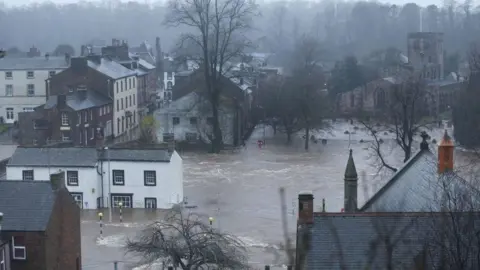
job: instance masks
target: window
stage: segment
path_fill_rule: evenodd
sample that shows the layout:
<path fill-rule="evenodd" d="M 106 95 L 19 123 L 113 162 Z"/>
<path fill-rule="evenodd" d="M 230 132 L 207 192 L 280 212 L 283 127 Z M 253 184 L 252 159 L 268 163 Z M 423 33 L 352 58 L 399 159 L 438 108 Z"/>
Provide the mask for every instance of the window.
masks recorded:
<path fill-rule="evenodd" d="M 51 77 L 55 75 L 57 73 L 54 71 L 49 71 L 49 77 Z"/>
<path fill-rule="evenodd" d="M 110 113 L 110 105 L 107 105 L 106 110 L 107 108 L 107 114 Z"/>
<path fill-rule="evenodd" d="M 117 118 L 117 135 L 120 134 L 120 120 L 121 122 L 120 118 Z"/>
<path fill-rule="evenodd" d="M 132 97 L 130 94 L 129 99 L 129 106 L 132 106 Z"/>
<path fill-rule="evenodd" d="M 105 128 L 104 135 L 107 136 L 111 136 L 112 134 L 112 121 L 110 120 L 108 121 L 107 122 Z"/>
<path fill-rule="evenodd" d="M 6 90 L 5 95 L 8 96 L 13 96 L 13 85 L 9 84 L 10 85 L 6 85 L 5 92 Z"/>
<path fill-rule="evenodd" d="M 14 118 L 14 108 L 6 108 L 6 119 L 9 120 L 13 120 Z"/>
<path fill-rule="evenodd" d="M 156 171 L 144 171 L 144 185 L 147 186 L 156 186 Z"/>
<path fill-rule="evenodd" d="M 113 170 L 112 175 L 113 173 L 113 185 L 125 185 L 124 170 Z"/>
<path fill-rule="evenodd" d="M 83 208 L 83 193 L 70 193 L 74 200 L 81 209 Z"/>
<path fill-rule="evenodd" d="M 78 171 L 67 171 L 67 185 L 72 186 L 77 186 L 79 185 L 78 178 Z"/>
<path fill-rule="evenodd" d="M 28 71 L 27 74 L 27 78 L 30 79 L 34 78 L 34 72 L 32 71 Z"/>
<path fill-rule="evenodd" d="M 117 112 L 119 111 L 119 102 L 118 98 L 116 102 Z"/>
<path fill-rule="evenodd" d="M 34 84 L 28 84 L 27 87 L 27 96 L 34 96 L 35 94 L 35 89 Z"/>
<path fill-rule="evenodd" d="M 70 133 L 68 132 L 64 132 L 66 131 L 62 132 L 61 137 L 62 135 L 62 140 L 63 142 L 67 142 L 70 141 Z"/>
<path fill-rule="evenodd" d="M 119 207 L 120 203 L 122 203 L 122 207 L 125 208 L 132 208 L 132 195 L 128 195 L 124 194 L 123 195 L 119 194 L 112 194 L 111 199 L 113 205 L 111 206 L 114 207 Z"/>
<path fill-rule="evenodd" d="M 136 78 L 134 78 L 133 81 L 133 87 L 135 87 Z"/>
<path fill-rule="evenodd" d="M 90 110 L 90 119 L 92 122 L 93 118 L 93 110 L 94 109 Z"/>
<path fill-rule="evenodd" d="M 121 91 L 123 92 L 123 81 L 121 81 L 120 84 Z"/>
<path fill-rule="evenodd" d="M 26 258 L 26 254 L 25 241 L 23 236 L 12 236 L 12 243 L 13 259 L 18 260 L 25 260 Z"/>
<path fill-rule="evenodd" d="M 88 116 L 87 111 L 83 111 L 84 123 L 87 123 L 88 121 Z"/>
<path fill-rule="evenodd" d="M 8 79 L 12 79 L 13 77 L 13 73 L 11 71 L 7 71 L 6 73 L 5 71 L 5 78 Z"/>
<path fill-rule="evenodd" d="M 131 78 L 128 79 L 128 84 L 130 90 L 132 87 L 132 82 Z"/>
<path fill-rule="evenodd" d="M 188 132 L 185 134 L 185 138 L 187 142 L 196 142 L 198 140 L 198 136 L 197 133 Z"/>
<path fill-rule="evenodd" d="M 168 81 L 167 84 L 167 90 L 171 90 L 173 87 L 173 83 L 170 81 Z"/>
<path fill-rule="evenodd" d="M 133 94 L 133 105 L 137 104 L 135 102 L 135 94 Z"/>
<path fill-rule="evenodd" d="M 121 121 L 121 128 L 122 134 L 125 130 L 125 118 L 126 117 L 122 116 Z"/>
<path fill-rule="evenodd" d="M 167 80 L 171 80 L 172 78 L 172 72 L 167 72 Z"/>
<path fill-rule="evenodd" d="M 173 125 L 177 125 L 181 122 L 180 121 L 179 117 L 173 117 L 172 119 Z"/>
<path fill-rule="evenodd" d="M 125 99 L 121 98 L 121 108 L 123 111 L 124 107 L 124 100 Z"/>
<path fill-rule="evenodd" d="M 145 208 L 148 209 L 156 209 L 157 207 L 157 199 L 155 198 L 145 198 Z"/>
<path fill-rule="evenodd" d="M 69 118 L 67 113 L 66 112 L 62 112 L 61 115 L 61 125 L 64 126 L 68 126 L 69 124 Z"/>
<path fill-rule="evenodd" d="M 195 117 L 191 117 L 190 120 L 190 124 L 192 125 L 196 125 L 197 123 L 197 118 Z"/>
<path fill-rule="evenodd" d="M 133 122 L 135 125 L 136 121 L 136 111 L 134 111 L 133 116 Z"/>

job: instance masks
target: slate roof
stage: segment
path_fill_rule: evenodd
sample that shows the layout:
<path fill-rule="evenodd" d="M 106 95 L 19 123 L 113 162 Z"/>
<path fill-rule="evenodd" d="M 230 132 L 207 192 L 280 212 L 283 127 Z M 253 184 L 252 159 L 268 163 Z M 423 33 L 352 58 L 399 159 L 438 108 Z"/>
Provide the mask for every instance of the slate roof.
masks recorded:
<path fill-rule="evenodd" d="M 99 151 L 99 159 L 101 160 L 122 161 L 150 162 L 170 162 L 171 157 L 171 153 L 170 153 L 165 149 L 127 149 L 115 148 L 111 148 L 106 151 Z"/>
<path fill-rule="evenodd" d="M 440 176 L 437 172 L 437 164 L 436 155 L 429 150 L 420 150 L 397 171 L 378 192 L 367 201 L 359 210 L 362 212 L 410 212 L 433 211 L 440 211 L 441 203 L 444 195 L 450 191 L 461 188 L 467 188 L 471 191 L 475 191 L 466 181 L 455 173 L 445 174 Z"/>
<path fill-rule="evenodd" d="M 70 167 L 94 167 L 97 162 L 97 153 L 95 148 L 77 148 L 73 147 L 65 148 L 52 148 L 30 147 L 18 147 L 6 166 L 26 166 L 30 167 L 41 166 Z"/>
<path fill-rule="evenodd" d="M 83 92 L 81 91 L 76 91 L 66 96 L 66 105 L 76 111 L 92 108 L 112 103 L 111 99 L 95 91 L 88 90 Z M 51 95 L 48 99 L 44 106 L 45 109 L 50 109 L 56 107 L 58 104 L 58 95 Z"/>
<path fill-rule="evenodd" d="M 32 58 L 4 58 L 0 59 L 0 70 L 50 70 L 65 69 L 69 67 L 69 65 L 65 59 L 65 57 L 49 57 L 48 60 L 44 57 L 34 57 Z"/>
<path fill-rule="evenodd" d="M 370 214 L 362 213 L 351 214 L 343 213 L 316 213 L 314 217 L 314 224 L 311 230 L 310 250 L 307 256 L 307 270 L 326 269 L 332 270 L 341 269 L 386 269 L 388 259 L 386 249 L 385 241 L 387 234 L 391 241 L 397 243 L 394 247 L 392 257 L 393 269 L 414 269 L 412 265 L 415 257 L 419 255 L 425 243 L 433 244 L 428 256 L 434 256 L 440 252 L 435 252 L 434 241 L 439 237 L 439 224 L 446 224 L 441 222 L 446 220 L 443 215 L 430 213 L 374 213 Z M 459 216 L 455 220 L 459 222 L 472 222 L 472 220 L 480 221 L 480 213 L 452 213 Z M 427 263 L 438 262 L 438 257 L 427 257 Z M 466 238 L 470 234 L 474 236 L 478 229 L 465 232 Z M 476 250 L 469 250 L 471 257 L 476 257 Z"/>
<path fill-rule="evenodd" d="M 2 230 L 7 231 L 45 231 L 49 221 L 53 209 L 55 198 L 55 193 L 52 189 L 50 182 L 46 181 L 12 181 L 2 180 L 0 183 L 0 210 L 4 215 L 2 226 Z"/>
<path fill-rule="evenodd" d="M 133 76 L 136 75 L 136 72 L 127 68 L 120 64 L 114 61 L 103 58 L 101 58 L 99 63 L 89 60 L 87 62 L 89 67 L 113 79 L 118 79 L 129 76 Z"/>

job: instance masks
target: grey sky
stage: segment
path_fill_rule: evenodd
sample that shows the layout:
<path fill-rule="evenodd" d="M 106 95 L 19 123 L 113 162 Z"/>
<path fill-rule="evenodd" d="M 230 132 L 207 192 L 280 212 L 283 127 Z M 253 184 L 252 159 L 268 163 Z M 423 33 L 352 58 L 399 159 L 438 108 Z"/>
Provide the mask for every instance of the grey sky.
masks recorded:
<path fill-rule="evenodd" d="M 389 2 L 393 4 L 404 4 L 410 2 L 415 2 L 420 5 L 425 6 L 423 5 L 435 4 L 440 5 L 444 2 L 441 0 L 425 0 L 419 1 L 397 0 L 390 0 L 388 1 L 380 0 L 380 2 Z M 7 6 L 11 6 L 13 5 L 17 6 L 22 5 L 29 4 L 37 2 L 46 2 L 48 1 L 40 0 L 4 0 L 4 2 Z M 77 2 L 79 1 L 73 0 L 52 0 L 48 2 L 59 3 L 70 3 Z M 154 0 L 134 0 L 132 1 L 143 2 L 154 2 Z M 127 2 L 131 0 L 129 0 L 119 0 L 122 2 Z"/>

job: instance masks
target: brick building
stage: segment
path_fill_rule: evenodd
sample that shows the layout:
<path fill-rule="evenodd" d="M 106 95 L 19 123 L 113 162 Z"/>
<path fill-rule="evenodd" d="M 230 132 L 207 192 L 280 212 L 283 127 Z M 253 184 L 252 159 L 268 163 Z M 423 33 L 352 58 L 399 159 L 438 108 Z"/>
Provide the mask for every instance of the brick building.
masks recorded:
<path fill-rule="evenodd" d="M 1 180 L 0 185 L 0 211 L 4 214 L 0 236 L 2 240 L 8 242 L 11 248 L 9 256 L 11 270 L 62 270 L 66 269 L 81 270 L 81 246 L 80 211 L 78 206 L 70 195 L 66 188 L 62 185 L 62 181 L 15 181 Z"/>

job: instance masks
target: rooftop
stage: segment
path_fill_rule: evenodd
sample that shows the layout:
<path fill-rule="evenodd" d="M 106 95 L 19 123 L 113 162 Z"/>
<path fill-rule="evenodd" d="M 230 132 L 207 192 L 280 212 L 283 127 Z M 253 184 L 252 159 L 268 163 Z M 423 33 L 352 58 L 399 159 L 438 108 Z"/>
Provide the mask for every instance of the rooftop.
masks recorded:
<path fill-rule="evenodd" d="M 66 96 L 66 105 L 76 111 L 92 108 L 105 105 L 111 103 L 112 101 L 111 99 L 95 91 L 88 90 L 86 91 L 76 91 Z M 58 95 L 54 95 L 50 96 L 44 106 L 45 109 L 50 109 L 56 107 L 58 104 Z"/>
<path fill-rule="evenodd" d="M 0 70 L 33 70 L 31 71 L 38 70 L 48 70 L 65 69 L 69 67 L 69 63 L 66 61 L 65 57 L 51 57 L 51 55 L 48 59 L 45 57 L 21 58 L 4 58 L 0 59 Z"/>
<path fill-rule="evenodd" d="M 50 181 L 14 181 L 2 180 L 0 183 L 0 211 L 5 215 L 2 224 L 2 230 L 9 231 L 45 231 L 51 216 L 55 199 L 55 193 L 52 189 Z"/>
<path fill-rule="evenodd" d="M 129 76 L 133 76 L 136 75 L 136 72 L 127 68 L 120 64 L 114 61 L 103 58 L 100 58 L 98 63 L 91 60 L 88 60 L 88 66 L 93 69 L 113 79 L 118 79 Z"/>
<path fill-rule="evenodd" d="M 165 149 L 143 149 L 121 148 L 109 148 L 108 151 L 100 151 L 95 148 L 77 147 L 69 147 L 57 148 L 53 147 L 49 148 L 35 147 L 18 147 L 9 162 L 7 166 L 17 166 L 40 167 L 52 166 L 53 167 L 93 167 L 97 164 L 98 160 L 125 161 L 142 162 L 169 162 L 171 158 L 171 154 Z"/>

